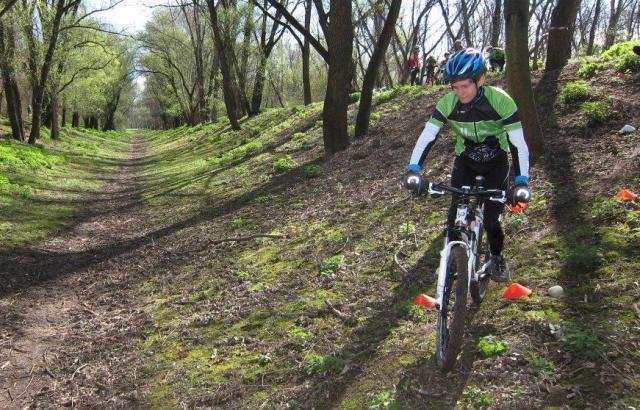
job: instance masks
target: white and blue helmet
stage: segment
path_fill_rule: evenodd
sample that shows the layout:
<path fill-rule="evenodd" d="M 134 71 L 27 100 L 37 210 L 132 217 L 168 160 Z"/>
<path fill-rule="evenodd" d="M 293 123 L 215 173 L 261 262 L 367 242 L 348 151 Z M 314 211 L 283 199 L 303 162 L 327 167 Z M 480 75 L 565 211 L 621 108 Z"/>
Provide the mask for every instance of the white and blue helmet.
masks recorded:
<path fill-rule="evenodd" d="M 486 61 L 482 54 L 479 50 L 472 48 L 466 48 L 468 49 L 458 51 L 452 56 L 450 58 L 445 66 L 444 71 L 443 78 L 445 82 L 453 82 L 459 80 L 467 79 L 478 80 L 482 74 L 484 74 L 486 70 Z"/>

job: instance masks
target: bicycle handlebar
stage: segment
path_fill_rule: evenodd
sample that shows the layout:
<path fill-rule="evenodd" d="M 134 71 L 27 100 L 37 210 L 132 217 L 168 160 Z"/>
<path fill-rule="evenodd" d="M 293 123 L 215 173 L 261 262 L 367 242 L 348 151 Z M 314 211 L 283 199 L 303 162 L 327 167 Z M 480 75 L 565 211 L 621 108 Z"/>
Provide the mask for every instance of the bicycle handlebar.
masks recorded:
<path fill-rule="evenodd" d="M 441 184 L 429 183 L 428 193 L 432 195 L 443 195 L 447 192 L 462 196 L 468 196 L 489 197 L 489 200 L 496 202 L 503 203 L 503 204 L 507 202 L 506 194 L 505 191 L 497 189 L 481 190 L 475 190 L 471 188 L 465 189 L 457 188 Z"/>

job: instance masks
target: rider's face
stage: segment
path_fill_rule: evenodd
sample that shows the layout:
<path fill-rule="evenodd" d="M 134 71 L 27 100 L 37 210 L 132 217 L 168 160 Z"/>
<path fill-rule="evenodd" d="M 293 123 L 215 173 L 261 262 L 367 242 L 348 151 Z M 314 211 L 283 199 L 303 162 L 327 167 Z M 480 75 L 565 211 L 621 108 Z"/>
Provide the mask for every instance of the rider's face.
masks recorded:
<path fill-rule="evenodd" d="M 464 104 L 470 103 L 477 96 L 479 84 L 474 81 L 470 79 L 465 79 L 463 80 L 455 81 L 451 86 L 454 92 L 460 101 Z"/>

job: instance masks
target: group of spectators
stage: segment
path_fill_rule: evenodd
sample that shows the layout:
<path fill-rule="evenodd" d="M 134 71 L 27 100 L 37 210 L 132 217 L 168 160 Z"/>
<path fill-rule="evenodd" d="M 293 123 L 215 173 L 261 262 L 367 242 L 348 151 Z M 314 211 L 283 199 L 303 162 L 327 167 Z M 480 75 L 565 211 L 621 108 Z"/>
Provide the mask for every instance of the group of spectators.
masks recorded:
<path fill-rule="evenodd" d="M 425 74 L 426 78 L 425 83 L 432 85 L 436 83 L 437 79 L 436 68 L 441 72 L 452 54 L 464 49 L 462 41 L 458 39 L 454 43 L 453 48 L 451 52 L 445 52 L 443 57 L 439 62 L 430 54 L 425 61 Z M 505 54 L 503 48 L 488 46 L 485 49 L 485 55 L 489 64 L 488 68 L 492 71 L 503 71 L 505 63 Z M 409 74 L 411 86 L 421 83 L 420 68 L 420 48 L 415 45 L 407 61 L 407 67 Z"/>

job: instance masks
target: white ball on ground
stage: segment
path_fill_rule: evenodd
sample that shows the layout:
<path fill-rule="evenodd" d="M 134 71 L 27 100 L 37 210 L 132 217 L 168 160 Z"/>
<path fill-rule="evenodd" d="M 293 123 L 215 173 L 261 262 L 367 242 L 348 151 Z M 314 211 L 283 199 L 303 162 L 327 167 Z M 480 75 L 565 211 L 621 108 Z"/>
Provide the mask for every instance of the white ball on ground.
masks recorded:
<path fill-rule="evenodd" d="M 564 292 L 563 288 L 561 286 L 557 285 L 556 285 L 549 288 L 548 291 L 549 296 L 553 297 L 554 298 L 558 298 L 562 296 Z"/>

